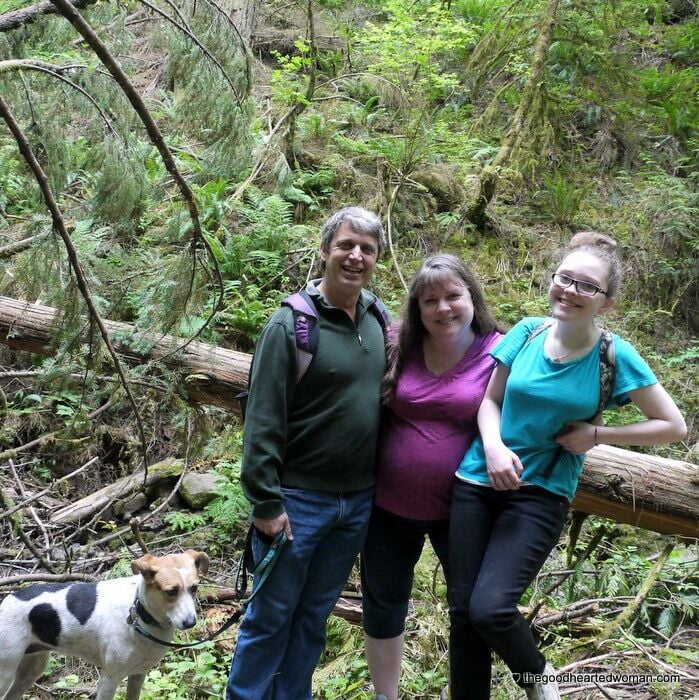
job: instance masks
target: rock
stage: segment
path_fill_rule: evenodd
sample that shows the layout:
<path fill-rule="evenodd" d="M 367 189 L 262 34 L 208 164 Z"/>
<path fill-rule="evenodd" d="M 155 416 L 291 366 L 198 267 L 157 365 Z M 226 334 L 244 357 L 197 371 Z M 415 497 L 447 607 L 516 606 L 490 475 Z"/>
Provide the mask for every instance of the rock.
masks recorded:
<path fill-rule="evenodd" d="M 185 475 L 179 488 L 179 493 L 182 499 L 188 506 L 191 510 L 201 510 L 211 501 L 222 492 L 221 490 L 225 484 L 225 478 L 215 472 L 205 472 L 203 473 L 189 473 Z"/>

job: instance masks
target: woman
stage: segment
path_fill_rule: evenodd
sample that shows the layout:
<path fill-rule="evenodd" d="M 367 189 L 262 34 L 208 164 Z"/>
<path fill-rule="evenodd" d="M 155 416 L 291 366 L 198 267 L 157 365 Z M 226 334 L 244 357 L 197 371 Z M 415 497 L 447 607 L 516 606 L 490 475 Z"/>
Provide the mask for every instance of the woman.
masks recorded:
<path fill-rule="evenodd" d="M 405 620 L 411 592 L 414 570 L 427 534 L 448 578 L 448 532 L 451 494 L 454 472 L 476 432 L 476 415 L 494 364 L 488 352 L 501 337 L 488 310 L 479 284 L 463 262 L 451 254 L 438 254 L 426 259 L 411 282 L 406 309 L 389 349 L 389 367 L 383 386 L 383 398 L 387 406 L 377 465 L 375 504 L 362 557 L 363 622 L 368 663 L 376 693 L 390 700 L 397 700 Z"/>
<path fill-rule="evenodd" d="M 528 624 L 517 610 L 517 603 L 557 542 L 582 469 L 585 453 L 595 445 L 650 445 L 682 439 L 687 431 L 681 412 L 633 347 L 613 334 L 615 368 L 610 405 L 621 405 L 633 400 L 647 419 L 627 426 L 603 426 L 595 419 L 600 395 L 600 330 L 594 318 L 608 310 L 618 295 L 621 283 L 621 264 L 614 240 L 601 234 L 586 232 L 575 235 L 552 276 L 548 294 L 551 311 L 548 328 L 535 334 L 543 319 L 526 318 L 516 325 L 492 353 L 497 363 L 478 414 L 480 436 L 466 453 L 457 472 L 453 496 L 449 558 L 451 576 L 449 594 L 451 622 L 450 648 L 452 700 L 489 698 L 492 649 L 501 656 L 529 698 L 559 698 L 553 670 L 537 648 Z"/>

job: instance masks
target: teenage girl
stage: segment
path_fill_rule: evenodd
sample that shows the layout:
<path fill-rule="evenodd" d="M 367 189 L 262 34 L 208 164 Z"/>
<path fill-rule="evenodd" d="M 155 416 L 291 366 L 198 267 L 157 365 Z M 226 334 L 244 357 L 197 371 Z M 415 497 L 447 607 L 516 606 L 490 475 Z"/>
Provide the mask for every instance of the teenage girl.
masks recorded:
<path fill-rule="evenodd" d="M 626 426 L 604 426 L 594 419 L 600 398 L 600 329 L 594 320 L 610 308 L 620 291 L 622 268 L 614 240 L 599 233 L 583 232 L 574 236 L 551 277 L 548 298 L 552 312 L 546 330 L 532 335 L 546 319 L 528 317 L 516 324 L 492 353 L 497 362 L 478 414 L 479 436 L 467 451 L 459 467 L 452 499 L 449 555 L 450 581 L 450 691 L 452 700 L 478 700 L 490 697 L 491 650 L 503 659 L 529 698 L 551 700 L 559 697 L 552 670 L 537 647 L 528 623 L 517 610 L 517 603 L 557 543 L 582 470 L 585 453 L 596 445 L 651 445 L 683 439 L 687 430 L 679 409 L 631 344 L 612 334 L 616 367 L 609 405 L 637 404 L 646 419 Z"/>

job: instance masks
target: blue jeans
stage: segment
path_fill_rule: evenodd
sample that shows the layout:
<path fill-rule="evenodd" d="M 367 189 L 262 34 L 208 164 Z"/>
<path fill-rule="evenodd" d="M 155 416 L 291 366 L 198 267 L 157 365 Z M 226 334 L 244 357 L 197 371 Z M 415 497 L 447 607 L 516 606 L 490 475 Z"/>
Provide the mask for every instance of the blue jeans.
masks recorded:
<path fill-rule="evenodd" d="M 363 611 L 362 620 L 365 633 L 376 639 L 391 639 L 403 633 L 412 590 L 415 566 L 422 552 L 426 535 L 428 536 L 447 577 L 448 565 L 448 542 L 449 520 L 434 520 L 430 521 L 407 519 L 374 506 L 365 543 L 361 556 L 362 604 Z"/>
<path fill-rule="evenodd" d="M 294 539 L 286 543 L 272 571 L 260 592 L 251 603 L 241 623 L 227 686 L 226 700 L 311 700 L 312 675 L 325 645 L 326 621 L 342 591 L 365 537 L 372 503 L 373 488 L 355 492 L 335 493 L 283 488 L 282 493 L 284 507 L 289 517 Z M 253 539 L 254 559 L 259 562 L 268 547 L 257 534 Z"/>
<path fill-rule="evenodd" d="M 448 590 L 450 621 L 450 691 L 452 700 L 486 700 L 490 695 L 492 649 L 507 663 L 517 683 L 525 672 L 540 674 L 546 663 L 534 640 L 530 626 L 518 610 L 517 604 L 558 541 L 569 505 L 566 499 L 536 486 L 525 486 L 517 490 L 497 491 L 490 487 L 472 485 L 457 479 L 453 490 L 449 553 L 450 578 Z"/>

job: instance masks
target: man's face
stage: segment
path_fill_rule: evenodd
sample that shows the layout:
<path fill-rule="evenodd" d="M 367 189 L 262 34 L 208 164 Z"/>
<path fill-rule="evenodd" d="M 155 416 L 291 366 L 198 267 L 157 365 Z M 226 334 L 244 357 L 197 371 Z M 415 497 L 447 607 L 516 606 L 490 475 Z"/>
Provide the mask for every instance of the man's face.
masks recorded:
<path fill-rule="evenodd" d="M 323 280 L 326 288 L 330 294 L 338 294 L 359 293 L 371 277 L 378 258 L 378 247 L 376 239 L 371 235 L 354 232 L 347 222 L 343 222 L 338 229 L 328 247 L 321 246 L 320 254 L 326 265 Z"/>

